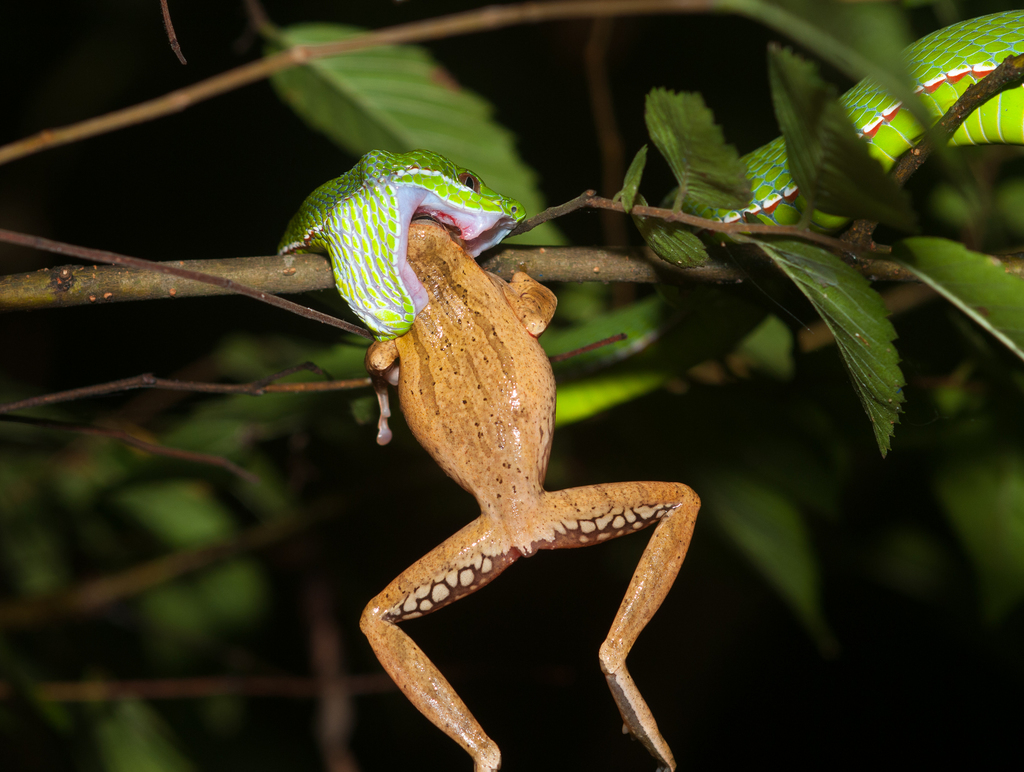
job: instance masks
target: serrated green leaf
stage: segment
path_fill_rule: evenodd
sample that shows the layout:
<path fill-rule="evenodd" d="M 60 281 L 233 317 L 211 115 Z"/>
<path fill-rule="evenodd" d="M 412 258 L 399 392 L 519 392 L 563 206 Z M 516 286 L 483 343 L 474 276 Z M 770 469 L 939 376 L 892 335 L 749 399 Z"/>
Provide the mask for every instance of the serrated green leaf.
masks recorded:
<path fill-rule="evenodd" d="M 776 116 L 785 140 L 789 169 L 802 195 L 812 207 L 832 214 L 873 220 L 911 231 L 916 225 L 916 219 L 908 197 L 869 155 L 867 145 L 858 136 L 836 97 L 835 89 L 821 80 L 815 66 L 787 50 L 772 46 L 769 50 L 769 75 Z"/>
<path fill-rule="evenodd" d="M 646 96 L 645 119 L 651 139 L 669 164 L 679 185 L 677 203 L 688 198 L 701 205 L 717 208 L 740 209 L 749 204 L 751 197 L 750 183 L 746 176 L 746 170 L 734 147 L 725 143 L 721 129 L 715 124 L 712 112 L 708 109 L 699 93 L 677 93 L 656 87 Z"/>
<path fill-rule="evenodd" d="M 315 61 L 274 74 L 270 81 L 280 97 L 308 124 L 357 157 L 375 148 L 400 153 L 422 148 L 432 150 L 479 174 L 492 189 L 521 201 L 532 215 L 545 208 L 534 173 L 516 153 L 513 134 L 492 119 L 493 108 L 484 98 L 458 85 L 424 48 L 406 45 L 375 47 Z M 320 23 L 296 25 L 280 30 L 271 51 L 294 45 L 317 44 L 357 36 L 365 30 L 349 26 Z M 523 242 L 553 244 L 563 241 L 556 228 L 546 223 L 521 238 Z"/>
<path fill-rule="evenodd" d="M 864 277 L 830 253 L 816 246 L 796 241 L 758 241 L 763 249 L 790 278 L 811 302 L 834 336 L 857 394 L 872 423 L 877 444 L 883 456 L 887 454 L 904 397 L 902 388 L 905 384 L 894 342 L 897 337 L 881 298 Z"/>
<path fill-rule="evenodd" d="M 681 223 L 672 223 L 654 218 L 633 215 L 632 219 L 645 241 L 660 257 L 669 262 L 684 267 L 689 267 L 703 264 L 709 259 L 705 248 L 700 239 Z M 647 205 L 645 198 L 637 193 L 636 202 L 643 207 Z"/>
<path fill-rule="evenodd" d="M 820 602 L 820 579 L 817 564 L 804 521 L 796 507 L 778 491 L 751 477 L 734 473 L 718 472 L 703 481 L 701 488 L 702 501 L 726 533 L 780 594 L 824 652 L 835 650 L 835 641 L 825 621 Z"/>
<path fill-rule="evenodd" d="M 626 173 L 620 195 L 624 208 L 627 213 L 632 209 L 646 163 L 647 150 L 647 146 L 645 143 L 634 157 Z"/>
<path fill-rule="evenodd" d="M 950 301 L 1019 357 L 1024 360 L 1024 280 L 1007 273 L 1002 265 L 993 258 L 969 250 L 960 243 L 933 237 L 909 238 L 893 246 L 893 258 Z"/>
<path fill-rule="evenodd" d="M 964 453 L 950 459 L 937 470 L 933 483 L 939 499 L 953 527 L 971 558 L 978 573 L 984 613 L 989 621 L 995 623 L 1024 598 L 1024 456 L 1017 450 L 988 449 L 968 454 Z"/>

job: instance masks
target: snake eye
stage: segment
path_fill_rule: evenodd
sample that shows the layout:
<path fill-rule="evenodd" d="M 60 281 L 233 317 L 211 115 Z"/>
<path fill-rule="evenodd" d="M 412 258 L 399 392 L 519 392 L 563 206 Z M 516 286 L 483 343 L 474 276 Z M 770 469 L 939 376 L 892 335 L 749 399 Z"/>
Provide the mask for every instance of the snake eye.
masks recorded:
<path fill-rule="evenodd" d="M 479 179 L 469 172 L 463 172 L 458 175 L 459 182 L 476 193 L 480 193 L 480 183 Z"/>

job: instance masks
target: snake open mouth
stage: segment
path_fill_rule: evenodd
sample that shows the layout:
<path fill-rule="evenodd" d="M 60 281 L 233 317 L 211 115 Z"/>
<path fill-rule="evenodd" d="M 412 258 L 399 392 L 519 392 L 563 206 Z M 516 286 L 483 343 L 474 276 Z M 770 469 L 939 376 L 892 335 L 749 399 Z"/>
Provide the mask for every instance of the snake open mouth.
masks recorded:
<path fill-rule="evenodd" d="M 408 224 L 417 219 L 429 219 L 440 224 L 461 241 L 465 251 L 474 257 L 501 241 L 516 224 L 516 219 L 502 211 L 485 211 L 481 208 L 468 208 L 446 200 L 421 187 L 400 187 L 398 192 L 400 245 L 397 254 L 396 270 L 412 300 L 416 314 L 425 306 L 427 299 L 426 291 L 408 264 L 406 257 Z"/>

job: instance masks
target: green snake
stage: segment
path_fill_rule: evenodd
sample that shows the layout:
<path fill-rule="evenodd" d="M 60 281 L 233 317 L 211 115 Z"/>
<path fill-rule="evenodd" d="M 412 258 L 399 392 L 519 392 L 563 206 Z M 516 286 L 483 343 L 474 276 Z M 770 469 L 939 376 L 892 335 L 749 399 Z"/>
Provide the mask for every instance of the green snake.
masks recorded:
<path fill-rule="evenodd" d="M 916 41 L 903 52 L 904 63 L 933 121 L 939 119 L 969 86 L 992 72 L 1006 57 L 1024 52 L 1024 11 L 1006 11 L 951 25 Z M 734 223 L 749 214 L 768 224 L 792 225 L 798 222 L 806 205 L 788 169 L 784 141 L 781 137 L 743 157 L 754 196 L 750 205 L 741 211 L 694 206 L 690 211 L 705 218 Z M 914 145 L 925 130 L 907 109 L 866 78 L 844 94 L 840 100 L 859 135 L 869 143 L 869 153 L 888 170 L 902 153 Z M 1024 144 L 1024 88 L 1019 87 L 1004 91 L 973 112 L 949 141 L 953 145 L 994 144 Z M 848 218 L 815 210 L 811 223 L 823 230 L 834 230 L 848 223 Z"/>
<path fill-rule="evenodd" d="M 352 170 L 314 190 L 291 220 L 279 246 L 279 252 L 326 252 L 330 257 L 337 290 L 379 341 L 404 335 L 426 302 L 426 292 L 406 261 L 407 230 L 414 216 L 432 217 L 458 232 L 473 257 L 500 242 L 526 214 L 521 204 L 486 187 L 478 175 L 431 151 L 418 150 L 403 154 L 371 150 Z M 1024 51 L 1024 11 L 1007 11 L 949 26 L 917 41 L 904 51 L 904 59 L 931 116 L 939 118 L 970 85 L 990 73 L 1006 57 Z M 751 205 L 741 211 L 694 207 L 693 213 L 730 223 L 750 214 L 769 224 L 797 224 L 805 204 L 788 170 L 782 137 L 744 157 L 754 196 Z M 869 143 L 869 151 L 887 170 L 925 131 L 907 109 L 866 79 L 844 94 L 841 101 L 859 134 Z M 950 139 L 953 145 L 997 143 L 1024 144 L 1024 88 L 1013 88 L 998 95 L 973 113 Z M 833 230 L 848 222 L 846 217 L 815 211 L 811 221 L 818 229 Z"/>
<path fill-rule="evenodd" d="M 281 254 L 296 252 L 325 252 L 330 256 L 336 287 L 343 298 L 379 341 L 405 335 L 428 300 L 426 291 L 406 261 L 408 229 L 413 217 L 431 217 L 458 232 L 468 253 L 475 256 L 501 241 L 526 214 L 523 205 L 488 188 L 478 175 L 431 151 L 418 150 L 403 154 L 375 151 L 365 154 L 351 171 L 319 187 L 308 197 L 291 220 L 278 248 Z"/>

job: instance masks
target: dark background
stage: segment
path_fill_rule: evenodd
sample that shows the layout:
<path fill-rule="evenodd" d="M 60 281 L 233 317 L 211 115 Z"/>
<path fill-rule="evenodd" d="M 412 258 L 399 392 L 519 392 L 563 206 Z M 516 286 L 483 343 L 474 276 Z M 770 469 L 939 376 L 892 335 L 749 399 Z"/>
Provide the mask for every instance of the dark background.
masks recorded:
<path fill-rule="evenodd" d="M 698 387 L 683 397 L 663 392 L 558 433 L 554 464 L 568 485 L 619 479 L 688 479 L 686 469 L 764 424 L 762 406 L 818 399 L 855 428 L 839 522 L 811 521 L 824 577 L 824 609 L 841 649 L 825 659 L 784 603 L 710 522 L 702 522 L 676 587 L 628 661 L 683 769 L 713 768 L 783 759 L 794 765 L 995 764 L 1019 759 L 1022 616 L 1019 608 L 996 628 L 980 621 L 973 571 L 929 493 L 923 461 L 912 448 L 933 417 L 911 405 L 889 460 L 881 462 L 833 350 L 802 364 L 804 378 L 790 389 L 750 382 L 727 391 Z M 261 82 L 156 121 L 30 156 L 0 168 L 0 227 L 151 259 L 216 258 L 270 253 L 301 199 L 355 161 L 306 126 Z M 405 628 L 441 664 L 503 753 L 505 770 L 649 768 L 644 749 L 625 740 L 595 657 L 645 539 L 638 537 L 599 549 L 541 555 L 516 566 L 486 591 Z M 253 59 L 262 44 L 248 36 L 241 3 L 171 2 L 174 25 L 189 65 L 181 67 L 167 45 L 156 1 L 94 0 L 90 2 L 4 3 L 0 9 L 0 143 L 161 95 Z M 335 580 L 335 602 L 352 673 L 379 669 L 356 624 L 362 608 L 396 573 L 475 515 L 472 502 L 407 442 L 383 457 L 368 434 L 350 448 L 316 448 L 321 483 L 343 489 L 350 515 L 323 528 L 312 542 L 265 557 L 275 586 L 272 618 L 238 642 L 292 673 L 309 672 L 297 566 L 311 560 Z M 287 333 L 327 343 L 332 332 L 243 299 L 223 298 L 68 309 L 0 317 L 0 364 L 6 378 L 37 394 L 149 372 L 169 374 L 203 356 L 222 335 L 235 331 Z M 519 27 L 431 43 L 429 48 L 459 82 L 491 100 L 554 204 L 600 184 L 600 166 L 581 61 L 589 21 Z M 628 158 L 646 140 L 642 98 L 654 85 L 701 92 L 731 141 L 744 153 L 776 135 L 764 70 L 767 30 L 735 17 L 677 16 L 617 20 L 610 59 L 616 110 Z M 241 727 L 229 737 L 209 733 L 188 700 L 157 704 L 198 769 L 322 769 L 313 732 L 314 701 L 251 699 Z M 418 716 L 399 693 L 359 698 L 352 747 L 364 770 L 470 768 L 461 750 Z M 76 679 L 98 662 L 114 677 L 160 677 L 126 629 L 95 619 L 6 636 L 4 643 L 43 663 L 48 678 Z M 939 590 L 915 598 L 882 582 L 870 569 L 871 534 L 892 521 L 919 523 L 936 535 L 950 559 Z M 7 705 L 0 743 L 14 770 L 91 768 L 82 746 L 55 733 L 25 705 Z M 349 3 L 266 2 L 267 13 L 279 25 L 318 20 L 377 27 L 474 7 L 470 2 Z M 957 353 L 938 351 L 932 333 L 950 322 L 935 310 L 915 313 L 901 328 L 901 352 L 940 368 Z M 50 256 L 0 244 L 3 274 L 61 263 Z M 599 217 L 582 212 L 559 223 L 573 244 L 601 243 Z M 661 161 L 651 162 L 644 189 L 667 191 L 671 178 Z M 936 23 L 925 9 L 914 19 L 924 31 Z M 974 3 L 968 17 L 990 10 Z"/>

